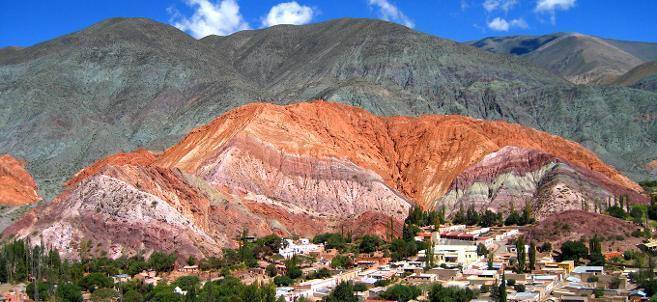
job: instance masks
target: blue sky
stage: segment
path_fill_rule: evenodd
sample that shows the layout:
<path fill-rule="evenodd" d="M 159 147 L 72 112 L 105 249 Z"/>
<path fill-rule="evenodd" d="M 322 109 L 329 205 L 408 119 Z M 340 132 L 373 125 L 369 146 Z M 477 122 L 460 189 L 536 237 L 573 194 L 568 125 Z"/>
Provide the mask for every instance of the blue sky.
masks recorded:
<path fill-rule="evenodd" d="M 199 38 L 207 34 L 228 34 L 235 31 L 248 28 L 254 29 L 282 23 L 301 24 L 317 22 L 342 17 L 360 17 L 384 19 L 403 24 L 420 31 L 459 41 L 473 40 L 488 36 L 528 34 L 532 35 L 556 32 L 577 32 L 618 39 L 657 42 L 657 0 L 424 0 L 295 0 L 135 0 L 89 1 L 78 0 L 66 1 L 17 1 L 1 0 L 0 5 L 0 46 L 27 46 L 78 30 L 109 17 L 145 17 L 174 25 Z"/>

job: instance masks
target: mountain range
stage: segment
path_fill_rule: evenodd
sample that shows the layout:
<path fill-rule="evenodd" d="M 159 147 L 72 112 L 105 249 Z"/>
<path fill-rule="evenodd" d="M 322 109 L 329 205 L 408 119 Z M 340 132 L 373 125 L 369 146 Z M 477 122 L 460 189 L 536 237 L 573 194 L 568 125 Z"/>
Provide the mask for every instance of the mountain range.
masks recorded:
<path fill-rule="evenodd" d="M 457 115 L 377 116 L 360 108 L 332 102 L 317 101 L 285 105 L 253 103 L 236 108 L 193 130 L 177 143 L 160 153 L 143 149 L 111 155 L 79 171 L 66 184 L 67 188 L 51 202 L 40 204 L 3 232 L 3 238 L 28 238 L 57 249 L 66 257 L 76 259 L 84 255 L 132 256 L 157 250 L 174 251 L 183 259 L 190 255 L 200 258 L 219 255 L 223 247 L 235 247 L 237 238 L 244 229 L 253 235 L 309 236 L 326 231 L 347 231 L 355 235 L 401 233 L 401 224 L 411 208 L 446 209 L 448 216 L 458 208 L 473 207 L 479 211 L 487 209 L 502 213 L 529 205 L 538 220 L 569 210 L 602 211 L 623 195 L 632 204 L 649 202 L 640 187 L 579 144 L 548 133 L 501 121 L 488 121 Z"/>
<path fill-rule="evenodd" d="M 583 84 L 607 84 L 614 83 L 616 79 L 639 65 L 657 60 L 657 43 L 652 43 L 612 40 L 576 33 L 558 33 L 542 36 L 527 36 L 489 37 L 469 44 L 492 52 L 520 56 L 532 63 L 545 68 L 556 74 L 560 75 L 574 83 Z"/>
<path fill-rule="evenodd" d="M 254 101 L 287 104 L 313 99 L 322 99 L 358 106 L 378 115 L 460 114 L 483 119 L 509 121 L 564 137 L 579 143 L 632 179 L 641 180 L 650 177 L 649 163 L 657 158 L 657 94 L 652 91 L 617 85 L 578 85 L 540 64 L 528 64 L 525 58 L 495 53 L 421 33 L 393 23 L 363 19 L 341 19 L 303 26 L 281 25 L 259 30 L 247 30 L 223 37 L 211 36 L 197 40 L 171 26 L 146 19 L 116 18 L 101 22 L 83 30 L 26 48 L 5 48 L 0 51 L 0 151 L 26 161 L 44 199 L 49 200 L 61 192 L 66 181 L 78 171 L 103 157 L 140 148 L 161 152 L 194 128 L 229 110 Z M 653 45 L 603 41 L 644 61 L 654 56 Z"/>

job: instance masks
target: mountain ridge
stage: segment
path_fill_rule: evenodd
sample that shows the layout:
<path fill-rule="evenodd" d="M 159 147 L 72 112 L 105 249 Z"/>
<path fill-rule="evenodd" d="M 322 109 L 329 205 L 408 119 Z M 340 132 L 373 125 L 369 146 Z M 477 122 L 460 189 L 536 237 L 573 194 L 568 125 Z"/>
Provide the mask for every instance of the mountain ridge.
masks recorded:
<path fill-rule="evenodd" d="M 8 105 L 0 115 L 0 150 L 26 159 L 44 197 L 49 200 L 60 191 L 64 182 L 80 169 L 107 155 L 141 147 L 158 151 L 169 147 L 188 131 L 235 107 L 257 100 L 283 104 L 311 99 L 325 99 L 359 106 L 375 113 L 386 115 L 440 113 L 463 114 L 479 118 L 516 122 L 579 141 L 634 179 L 646 177 L 645 164 L 657 158 L 654 122 L 637 118 L 644 112 L 657 112 L 657 94 L 622 88 L 575 86 L 541 68 L 529 65 L 520 59 L 486 52 L 418 32 L 387 22 L 362 19 L 344 19 L 303 26 L 277 26 L 269 29 L 240 32 L 227 37 L 196 40 L 168 25 L 145 19 L 112 19 L 75 33 L 17 51 L 0 59 L 0 102 Z M 601 130 L 593 131 L 591 120 L 605 122 Z M 605 113 L 614 111 L 614 119 Z"/>

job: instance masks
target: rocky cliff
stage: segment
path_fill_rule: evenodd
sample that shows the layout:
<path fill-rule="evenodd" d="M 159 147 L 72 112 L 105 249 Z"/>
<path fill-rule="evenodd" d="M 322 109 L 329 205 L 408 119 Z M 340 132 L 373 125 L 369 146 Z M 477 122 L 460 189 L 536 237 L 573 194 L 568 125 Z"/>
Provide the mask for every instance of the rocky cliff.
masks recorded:
<path fill-rule="evenodd" d="M 31 175 L 25 170 L 24 163 L 7 154 L 0 156 L 0 206 L 21 206 L 31 204 L 41 200 L 37 190 L 37 186 Z"/>

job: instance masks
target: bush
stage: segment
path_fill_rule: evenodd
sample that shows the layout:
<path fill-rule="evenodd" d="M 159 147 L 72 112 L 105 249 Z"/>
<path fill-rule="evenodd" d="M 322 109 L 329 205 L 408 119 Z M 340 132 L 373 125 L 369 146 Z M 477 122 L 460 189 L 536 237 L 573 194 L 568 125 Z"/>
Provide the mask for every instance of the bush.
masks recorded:
<path fill-rule="evenodd" d="M 285 264 L 287 272 L 286 274 L 289 278 L 294 279 L 296 279 L 302 276 L 303 272 L 302 271 L 298 266 L 296 256 L 291 259 L 286 261 Z"/>
<path fill-rule="evenodd" d="M 155 252 L 148 258 L 148 267 L 155 270 L 159 272 L 167 272 L 172 271 L 177 257 L 174 253 L 168 254 L 161 252 Z"/>
<path fill-rule="evenodd" d="M 123 301 L 126 302 L 143 302 L 144 300 L 144 298 L 142 294 L 135 290 L 127 290 L 123 296 Z"/>
<path fill-rule="evenodd" d="M 81 289 L 80 287 L 74 284 L 68 283 L 60 284 L 57 289 L 57 296 L 64 301 L 71 302 L 82 302 L 83 300 Z"/>
<path fill-rule="evenodd" d="M 293 281 L 290 277 L 286 276 L 276 276 L 274 279 L 274 284 L 275 282 L 276 286 L 290 286 L 292 283 L 293 285 Z"/>
<path fill-rule="evenodd" d="M 508 286 L 514 286 L 516 284 L 516 280 L 512 279 L 509 279 L 506 281 Z"/>
<path fill-rule="evenodd" d="M 275 264 L 269 264 L 268 266 L 267 264 L 266 270 L 265 268 L 266 274 L 270 277 L 275 277 L 277 274 L 277 269 Z"/>
<path fill-rule="evenodd" d="M 600 298 L 604 296 L 604 289 L 600 288 L 597 288 L 593 290 L 593 295 L 594 293 L 595 298 Z"/>
<path fill-rule="evenodd" d="M 610 216 L 618 218 L 623 219 L 626 217 L 626 213 L 625 212 L 621 207 L 615 205 L 610 207 L 607 210 L 607 212 Z"/>
<path fill-rule="evenodd" d="M 41 300 L 45 301 L 49 299 L 52 286 L 51 284 L 44 282 L 38 282 L 37 288 L 37 292 L 39 300 Z M 34 297 L 35 289 L 34 291 L 35 284 L 33 283 L 29 283 L 26 288 L 26 291 L 31 300 L 35 300 L 35 295 Z"/>
<path fill-rule="evenodd" d="M 367 288 L 367 284 L 363 283 L 357 283 L 355 284 L 354 285 L 354 291 L 359 292 L 367 291 L 368 287 Z"/>
<path fill-rule="evenodd" d="M 316 235 L 313 239 L 313 243 L 323 243 L 326 249 L 344 249 L 346 245 L 347 240 L 339 234 L 333 233 L 324 233 Z"/>
<path fill-rule="evenodd" d="M 544 253 L 552 250 L 552 246 L 550 242 L 545 242 L 540 246 L 539 250 Z"/>
<path fill-rule="evenodd" d="M 380 245 L 382 240 L 378 237 L 373 235 L 365 235 L 360 239 L 359 250 L 362 253 L 370 253 L 374 252 L 378 249 Z"/>
<path fill-rule="evenodd" d="M 525 292 L 526 288 L 526 286 L 522 284 L 517 284 L 513 286 L 514 288 L 517 292 Z"/>
<path fill-rule="evenodd" d="M 95 290 L 91 296 L 91 301 L 98 302 L 110 302 L 115 300 L 118 298 L 118 294 L 114 289 L 108 288 L 102 288 L 102 289 Z"/>
<path fill-rule="evenodd" d="M 588 249 L 585 244 L 581 241 L 567 241 L 562 244 L 561 249 L 561 260 L 574 260 L 577 264 L 580 259 L 588 257 Z"/>
<path fill-rule="evenodd" d="M 329 270 L 325 268 L 321 268 L 311 273 L 306 276 L 306 279 L 322 279 L 327 278 L 331 276 L 331 274 Z"/>
<path fill-rule="evenodd" d="M 88 291 L 93 293 L 96 289 L 103 288 L 111 288 L 114 284 L 113 280 L 109 277 L 108 277 L 101 273 L 92 273 L 85 276 L 80 280 L 79 285 L 84 289 Z"/>
<path fill-rule="evenodd" d="M 336 268 L 348 268 L 352 266 L 353 266 L 353 262 L 351 258 L 347 256 L 343 255 L 336 255 L 331 261 L 331 267 Z"/>
<path fill-rule="evenodd" d="M 596 276 L 590 276 L 587 280 L 587 282 L 592 283 L 598 282 L 599 280 L 600 279 Z"/>
<path fill-rule="evenodd" d="M 199 277 L 195 276 L 182 276 L 174 281 L 173 283 L 173 287 L 177 286 L 181 288 L 181 289 L 185 291 L 189 291 L 193 288 L 195 289 L 199 289 L 200 287 L 200 281 Z"/>

